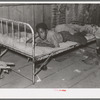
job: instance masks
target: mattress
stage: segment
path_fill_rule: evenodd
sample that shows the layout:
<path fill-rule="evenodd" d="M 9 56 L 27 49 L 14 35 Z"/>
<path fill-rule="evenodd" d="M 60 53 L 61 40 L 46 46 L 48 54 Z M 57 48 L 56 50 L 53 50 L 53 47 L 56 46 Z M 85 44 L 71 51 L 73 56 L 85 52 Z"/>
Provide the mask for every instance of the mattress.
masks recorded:
<path fill-rule="evenodd" d="M 4 35 L 0 34 L 0 44 L 2 44 L 6 46 L 15 50 L 16 51 L 18 51 L 26 55 L 31 56 L 32 56 L 32 51 L 33 47 L 32 49 L 32 44 L 27 44 L 27 46 L 24 42 L 24 38 L 23 40 L 20 40 L 20 42 L 15 38 L 16 39 L 12 39 L 11 37 Z M 71 46 L 73 49 L 74 46 L 78 46 L 79 44 L 75 42 L 70 41 L 66 41 L 68 42 L 60 43 L 60 47 L 56 48 L 46 47 L 35 46 L 35 57 L 42 57 L 49 54 L 54 52 L 58 52 L 66 50 L 71 49 Z M 89 42 L 94 40 L 94 36 L 90 34 L 89 33 L 86 37 L 88 41 Z"/>

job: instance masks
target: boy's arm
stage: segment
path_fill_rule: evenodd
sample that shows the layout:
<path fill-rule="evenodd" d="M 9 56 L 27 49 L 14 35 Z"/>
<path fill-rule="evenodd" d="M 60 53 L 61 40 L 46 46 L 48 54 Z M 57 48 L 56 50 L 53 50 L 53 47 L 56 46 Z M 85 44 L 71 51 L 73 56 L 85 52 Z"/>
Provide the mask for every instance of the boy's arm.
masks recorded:
<path fill-rule="evenodd" d="M 60 47 L 58 42 L 57 41 L 56 37 L 54 37 L 53 36 L 52 41 L 55 47 Z"/>
<path fill-rule="evenodd" d="M 59 42 L 58 44 L 57 39 L 55 35 L 54 34 L 50 34 L 48 39 L 44 40 L 42 40 L 37 38 L 37 42 L 36 43 L 37 46 L 48 47 L 53 47 L 51 48 L 59 47 Z"/>
<path fill-rule="evenodd" d="M 26 42 L 27 43 L 32 43 L 32 38 L 33 37 L 29 38 Z M 37 32 L 35 35 L 35 42 L 36 42 L 38 37 L 39 37 Z"/>

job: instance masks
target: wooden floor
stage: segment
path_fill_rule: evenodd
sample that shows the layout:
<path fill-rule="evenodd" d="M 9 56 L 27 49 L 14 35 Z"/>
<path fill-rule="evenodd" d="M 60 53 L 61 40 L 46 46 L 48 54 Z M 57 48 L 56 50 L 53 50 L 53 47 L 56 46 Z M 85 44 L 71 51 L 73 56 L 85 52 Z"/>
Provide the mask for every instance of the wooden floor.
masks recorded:
<path fill-rule="evenodd" d="M 37 82 L 34 86 L 32 83 L 32 62 L 27 62 L 27 58 L 10 51 L 5 54 L 2 58 L 1 60 L 3 61 L 7 61 L 15 63 L 15 67 L 12 67 L 12 71 L 8 74 L 4 74 L 4 78 L 2 79 L 0 79 L 0 88 L 99 88 L 100 86 L 100 66 L 96 61 L 95 57 L 93 56 L 95 53 L 95 47 L 96 47 L 95 43 L 92 44 L 87 46 L 83 48 L 80 48 L 70 52 L 67 52 L 61 55 L 54 58 L 49 62 L 47 66 L 49 68 L 45 71 L 42 71 L 37 75 L 36 80 Z M 90 56 L 93 57 L 94 60 L 88 59 L 88 62 L 84 62 L 83 60 Z M 87 53 L 84 53 L 86 50 L 87 52 Z M 89 52 L 91 52 L 92 53 L 88 53 Z M 93 54 L 92 56 L 90 55 Z"/>

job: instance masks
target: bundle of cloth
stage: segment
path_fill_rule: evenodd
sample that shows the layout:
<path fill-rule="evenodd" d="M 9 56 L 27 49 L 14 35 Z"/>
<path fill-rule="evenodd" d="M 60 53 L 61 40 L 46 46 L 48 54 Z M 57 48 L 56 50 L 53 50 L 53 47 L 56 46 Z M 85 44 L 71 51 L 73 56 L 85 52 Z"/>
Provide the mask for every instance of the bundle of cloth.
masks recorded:
<path fill-rule="evenodd" d="M 88 34 L 93 34 L 93 25 L 89 25 L 87 24 L 83 25 L 73 24 L 64 24 L 60 25 L 57 25 L 54 30 L 54 31 L 58 32 L 67 31 L 72 35 L 79 33 L 80 34 L 84 36 L 86 36 Z"/>

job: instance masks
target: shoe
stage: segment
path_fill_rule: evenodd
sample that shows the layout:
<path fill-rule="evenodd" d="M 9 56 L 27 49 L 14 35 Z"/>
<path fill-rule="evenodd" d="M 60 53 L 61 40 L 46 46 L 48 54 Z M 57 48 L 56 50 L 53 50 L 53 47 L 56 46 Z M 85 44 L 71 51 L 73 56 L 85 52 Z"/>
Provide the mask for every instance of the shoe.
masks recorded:
<path fill-rule="evenodd" d="M 43 66 L 42 69 L 44 71 L 48 70 L 47 69 L 47 66 Z"/>

